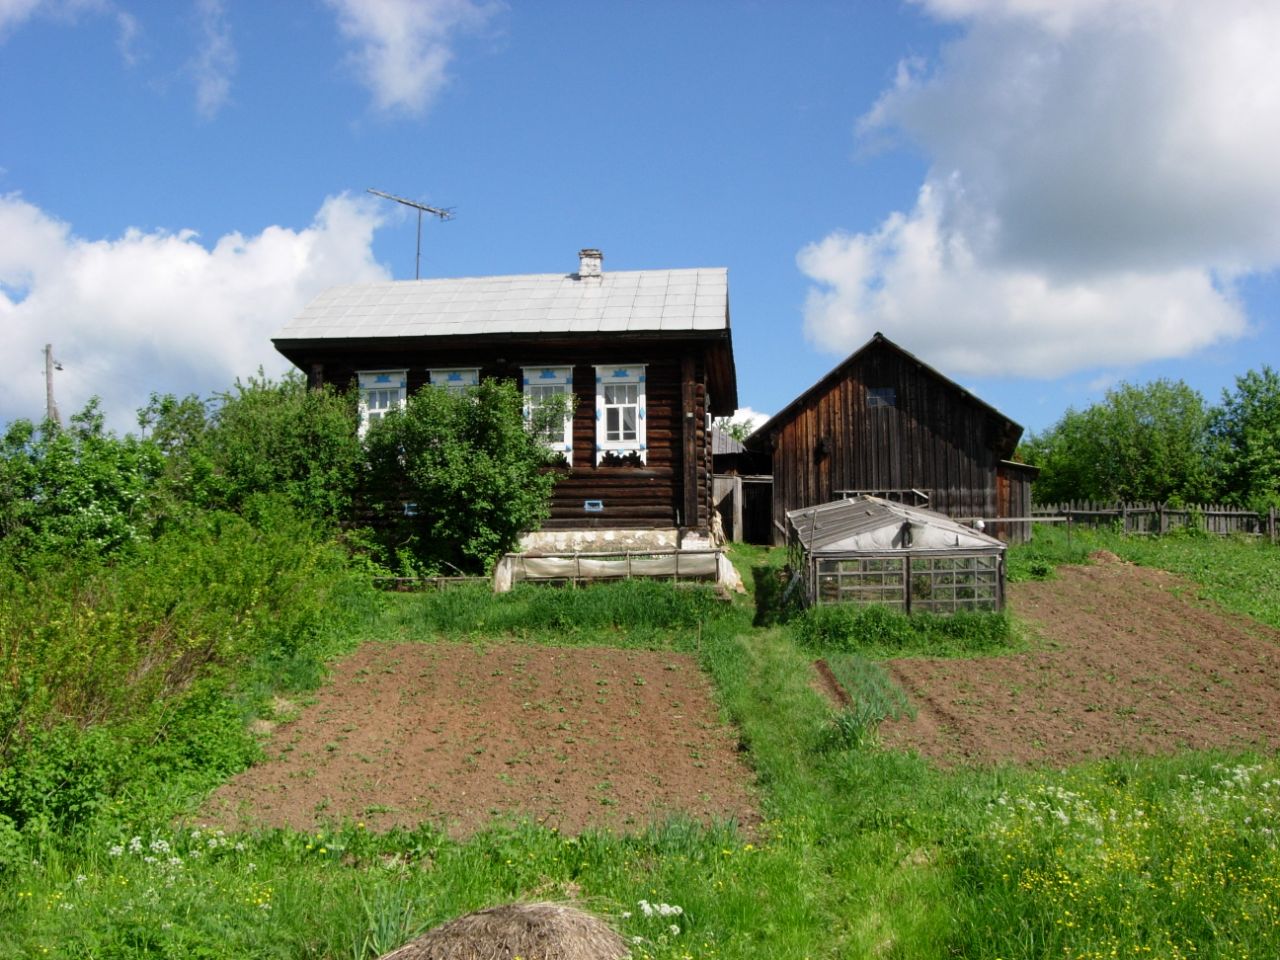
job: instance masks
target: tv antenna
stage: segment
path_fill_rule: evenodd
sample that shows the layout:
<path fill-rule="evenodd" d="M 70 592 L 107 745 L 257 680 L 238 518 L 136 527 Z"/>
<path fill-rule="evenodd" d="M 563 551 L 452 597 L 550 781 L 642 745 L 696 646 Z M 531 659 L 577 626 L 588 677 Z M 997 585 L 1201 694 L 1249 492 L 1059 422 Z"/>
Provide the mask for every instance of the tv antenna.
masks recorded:
<path fill-rule="evenodd" d="M 454 218 L 453 208 L 438 208 L 403 198 L 371 188 L 367 188 L 367 192 L 376 196 L 416 209 L 417 213 L 417 243 L 415 263 L 415 280 L 420 279 L 421 242 L 422 214 L 426 212 L 437 217 L 442 221 L 447 221 Z"/>

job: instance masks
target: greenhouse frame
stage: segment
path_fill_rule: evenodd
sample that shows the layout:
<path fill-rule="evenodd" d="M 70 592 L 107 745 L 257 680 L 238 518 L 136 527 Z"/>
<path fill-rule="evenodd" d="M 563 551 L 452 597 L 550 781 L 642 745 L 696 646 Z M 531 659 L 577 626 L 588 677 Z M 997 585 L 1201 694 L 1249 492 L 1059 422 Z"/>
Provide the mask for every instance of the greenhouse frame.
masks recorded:
<path fill-rule="evenodd" d="M 789 563 L 807 606 L 838 603 L 881 604 L 909 613 L 924 612 L 948 614 L 960 611 L 1002 611 L 1005 597 L 1005 543 L 938 513 L 870 496 L 861 496 L 787 512 Z"/>

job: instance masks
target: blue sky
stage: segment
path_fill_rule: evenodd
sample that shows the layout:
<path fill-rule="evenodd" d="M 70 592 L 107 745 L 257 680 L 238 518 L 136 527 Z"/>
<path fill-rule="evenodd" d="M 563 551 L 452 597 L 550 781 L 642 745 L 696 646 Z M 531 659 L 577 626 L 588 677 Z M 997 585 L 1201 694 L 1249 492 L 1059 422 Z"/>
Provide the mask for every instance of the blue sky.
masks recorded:
<path fill-rule="evenodd" d="M 741 404 L 772 414 L 879 329 L 1034 431 L 1121 380 L 1182 377 L 1214 401 L 1235 376 L 1277 358 L 1280 243 L 1280 9 L 1262 0 L 919 0 L 915 2 L 472 2 L 468 0 L 203 0 L 163 3 L 122 0 L 0 0 L 0 422 L 43 413 L 42 344 L 55 344 L 58 399 L 65 415 L 96 393 L 120 430 L 152 391 L 212 394 L 258 368 L 285 369 L 268 338 L 313 295 L 330 284 L 413 276 L 414 219 L 363 192 L 368 186 L 457 210 L 451 223 L 424 222 L 424 277 L 569 271 L 584 245 L 603 249 L 606 270 L 727 265 Z"/>

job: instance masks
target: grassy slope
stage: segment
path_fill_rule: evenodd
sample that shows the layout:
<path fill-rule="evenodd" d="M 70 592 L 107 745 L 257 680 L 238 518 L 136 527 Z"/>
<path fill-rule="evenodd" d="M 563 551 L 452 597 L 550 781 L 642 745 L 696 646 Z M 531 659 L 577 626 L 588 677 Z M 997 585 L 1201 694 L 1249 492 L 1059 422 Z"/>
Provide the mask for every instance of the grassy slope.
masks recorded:
<path fill-rule="evenodd" d="M 0 859 L 10 864 L 0 881 L 0 955 L 91 957 L 372 957 L 441 919 L 505 898 L 578 896 L 641 940 L 637 957 L 942 957 L 1162 955 L 1236 956 L 1280 955 L 1280 862 L 1266 831 L 1275 828 L 1280 771 L 1272 760 L 1244 773 L 1215 757 L 1094 765 L 1060 774 L 1011 770 L 936 772 L 914 757 L 832 741 L 830 708 L 809 688 L 808 660 L 787 626 L 752 627 L 749 599 L 727 609 L 694 594 L 623 584 L 619 590 L 524 594 L 495 602 L 484 596 L 390 598 L 385 619 L 368 633 L 430 641 L 439 636 L 534 643 L 611 643 L 694 651 L 716 683 L 725 716 L 738 724 L 759 780 L 765 821 L 755 834 L 672 822 L 637 838 L 595 834 L 571 839 L 536 827 L 494 831 L 457 844 L 428 829 L 372 837 L 357 824 L 318 837 L 283 832 L 219 839 L 175 825 L 197 799 L 151 790 L 135 803 L 129 797 L 70 833 L 0 833 Z M 679 918 L 645 918 L 636 905 L 642 899 L 681 906 Z M 1280 568 L 1274 554 L 1247 557 L 1262 584 Z M 1213 588 L 1246 604 L 1250 589 L 1232 591 L 1229 582 Z M 1214 554 L 1199 566 L 1210 571 L 1237 554 Z"/>

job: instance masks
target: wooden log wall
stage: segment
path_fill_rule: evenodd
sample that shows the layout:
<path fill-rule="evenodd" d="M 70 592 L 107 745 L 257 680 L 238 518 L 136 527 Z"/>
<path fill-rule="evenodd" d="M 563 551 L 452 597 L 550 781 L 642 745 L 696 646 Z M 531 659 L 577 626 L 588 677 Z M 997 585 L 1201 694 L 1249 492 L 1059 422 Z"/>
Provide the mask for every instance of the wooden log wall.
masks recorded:
<path fill-rule="evenodd" d="M 324 358 L 319 375 L 313 370 L 310 378 L 349 387 L 360 370 L 407 369 L 410 393 L 428 384 L 428 368 L 479 367 L 481 378 L 519 379 L 525 366 L 572 366 L 576 403 L 572 433 L 573 450 L 572 467 L 563 473 L 553 492 L 551 518 L 542 525 L 544 529 L 620 528 L 631 529 L 686 527 L 699 532 L 709 531 L 712 506 L 711 444 L 707 426 L 708 397 L 704 348 L 700 342 L 627 341 L 611 337 L 582 343 L 546 341 L 489 345 L 483 348 L 436 350 L 427 355 L 402 349 L 336 353 Z M 640 466 L 595 466 L 596 421 L 595 417 L 596 365 L 623 365 L 645 363 L 647 464 Z M 586 512 L 584 503 L 595 499 L 603 502 L 603 512 Z"/>

